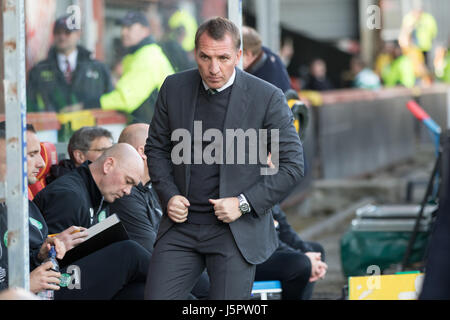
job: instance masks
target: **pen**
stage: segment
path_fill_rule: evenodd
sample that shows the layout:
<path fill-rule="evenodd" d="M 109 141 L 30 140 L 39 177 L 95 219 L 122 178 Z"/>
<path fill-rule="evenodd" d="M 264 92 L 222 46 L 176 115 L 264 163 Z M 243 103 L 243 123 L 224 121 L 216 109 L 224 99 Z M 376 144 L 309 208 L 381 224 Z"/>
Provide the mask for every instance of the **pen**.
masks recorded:
<path fill-rule="evenodd" d="M 51 234 L 47 236 L 49 237 L 54 237 L 60 234 L 58 233 L 54 233 L 56 234 Z M 71 234 L 73 234 L 77 233 L 81 231 L 81 229 L 76 229 L 78 230 L 74 230 Z"/>

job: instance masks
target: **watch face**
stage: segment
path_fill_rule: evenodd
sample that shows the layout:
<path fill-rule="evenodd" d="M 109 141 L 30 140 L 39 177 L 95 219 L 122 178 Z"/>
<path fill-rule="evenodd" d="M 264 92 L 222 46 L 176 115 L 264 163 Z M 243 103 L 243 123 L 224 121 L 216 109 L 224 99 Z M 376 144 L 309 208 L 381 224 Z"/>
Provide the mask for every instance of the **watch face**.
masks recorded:
<path fill-rule="evenodd" d="M 249 205 L 246 203 L 244 203 L 240 205 L 240 210 L 245 213 L 249 211 Z"/>

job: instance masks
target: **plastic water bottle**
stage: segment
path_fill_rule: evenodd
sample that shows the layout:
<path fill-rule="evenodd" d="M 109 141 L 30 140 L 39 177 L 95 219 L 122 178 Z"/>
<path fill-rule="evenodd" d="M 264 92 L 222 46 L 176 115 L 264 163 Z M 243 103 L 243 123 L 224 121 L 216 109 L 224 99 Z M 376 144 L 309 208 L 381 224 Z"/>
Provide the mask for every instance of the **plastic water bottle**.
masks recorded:
<path fill-rule="evenodd" d="M 59 265 L 56 259 L 56 251 L 54 247 L 55 246 L 52 246 L 49 252 L 49 254 L 48 258 L 44 260 L 42 264 L 49 262 L 47 261 L 51 261 L 53 265 L 51 269 L 52 271 L 59 272 Z M 37 295 L 43 300 L 54 300 L 54 290 L 47 289 L 47 290 L 40 291 Z"/>

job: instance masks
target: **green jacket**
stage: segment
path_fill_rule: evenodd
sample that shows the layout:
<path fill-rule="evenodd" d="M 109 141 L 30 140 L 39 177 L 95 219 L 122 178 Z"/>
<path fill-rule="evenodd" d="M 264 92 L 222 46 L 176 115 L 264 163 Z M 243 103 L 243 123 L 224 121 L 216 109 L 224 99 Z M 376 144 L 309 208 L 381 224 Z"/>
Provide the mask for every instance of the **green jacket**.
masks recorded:
<path fill-rule="evenodd" d="M 416 78 L 414 74 L 414 70 L 413 65 L 410 59 L 406 56 L 402 55 L 397 58 L 388 66 L 383 70 L 382 75 L 383 82 L 386 87 L 392 87 L 398 85 L 402 85 L 408 88 L 415 86 Z"/>
<path fill-rule="evenodd" d="M 445 59 L 445 66 L 444 68 L 442 77 L 440 77 L 440 80 L 446 83 L 450 83 L 450 53 L 447 53 Z"/>
<path fill-rule="evenodd" d="M 155 104 L 159 90 L 165 79 L 169 75 L 174 73 L 173 68 L 161 49 L 149 36 L 137 45 L 129 49 L 129 53 L 123 58 L 123 73 L 116 85 L 115 90 L 109 93 L 102 95 L 100 99 L 100 105 L 103 110 L 115 110 L 124 112 L 130 116 L 129 122 L 142 122 L 149 123 L 153 117 Z"/>
<path fill-rule="evenodd" d="M 403 24 L 413 26 L 413 31 L 412 36 L 413 40 L 422 51 L 427 52 L 432 48 L 432 40 L 436 37 L 438 30 L 436 21 L 432 15 L 424 11 L 416 22 L 413 14 L 406 15 L 403 21 Z"/>

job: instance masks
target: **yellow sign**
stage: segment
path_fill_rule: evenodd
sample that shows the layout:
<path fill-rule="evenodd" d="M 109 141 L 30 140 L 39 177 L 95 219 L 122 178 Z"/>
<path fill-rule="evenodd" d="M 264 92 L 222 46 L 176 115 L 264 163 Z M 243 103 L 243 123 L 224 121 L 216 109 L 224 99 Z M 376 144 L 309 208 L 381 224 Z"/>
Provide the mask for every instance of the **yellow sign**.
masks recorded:
<path fill-rule="evenodd" d="M 94 126 L 96 125 L 96 121 L 90 110 L 81 110 L 83 111 L 78 111 L 66 113 L 60 113 L 57 115 L 58 119 L 61 124 L 65 124 L 69 123 L 71 124 L 71 128 L 74 132 L 75 131 L 85 126 Z"/>
<path fill-rule="evenodd" d="M 416 273 L 412 274 L 379 275 L 359 277 L 349 277 L 349 300 L 416 300 L 421 290 L 424 277 L 424 273 Z"/>

